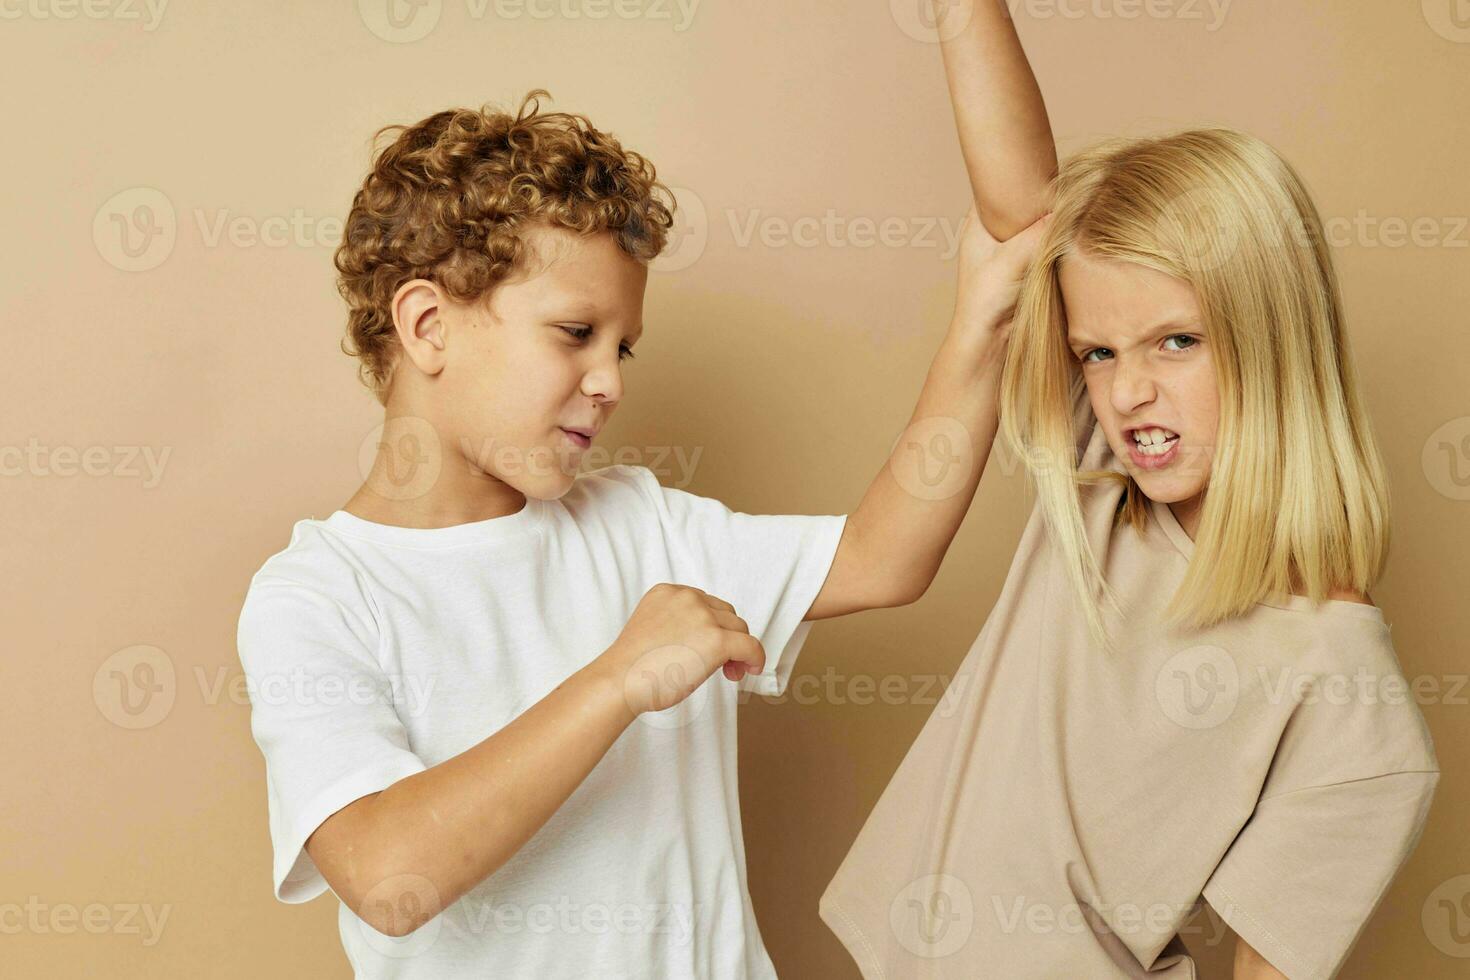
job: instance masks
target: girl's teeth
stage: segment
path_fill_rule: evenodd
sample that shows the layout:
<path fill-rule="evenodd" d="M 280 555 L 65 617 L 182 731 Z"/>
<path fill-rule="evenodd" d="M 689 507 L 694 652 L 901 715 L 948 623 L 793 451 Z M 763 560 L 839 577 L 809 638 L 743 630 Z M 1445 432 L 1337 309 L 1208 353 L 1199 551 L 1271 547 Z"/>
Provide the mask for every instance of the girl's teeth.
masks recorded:
<path fill-rule="evenodd" d="M 1146 444 L 1140 444 L 1136 447 L 1138 452 L 1143 455 L 1161 455 L 1169 451 L 1177 437 L 1172 437 L 1167 441 L 1162 443 Z"/>
<path fill-rule="evenodd" d="M 1160 445 L 1172 439 L 1177 438 L 1177 434 L 1170 431 L 1156 428 L 1147 430 L 1136 430 L 1133 434 L 1135 442 L 1145 448 L 1152 444 Z"/>

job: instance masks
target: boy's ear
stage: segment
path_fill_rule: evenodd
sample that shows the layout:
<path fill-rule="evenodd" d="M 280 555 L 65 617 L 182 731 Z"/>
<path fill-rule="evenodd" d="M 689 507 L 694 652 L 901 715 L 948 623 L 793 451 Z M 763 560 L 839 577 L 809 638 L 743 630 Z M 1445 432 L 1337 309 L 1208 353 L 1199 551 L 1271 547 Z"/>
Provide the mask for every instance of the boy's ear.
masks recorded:
<path fill-rule="evenodd" d="M 392 305 L 394 324 L 403 353 L 424 374 L 434 376 L 444 369 L 447 325 L 444 314 L 447 300 L 436 284 L 424 279 L 415 279 L 403 284 L 395 294 Z"/>

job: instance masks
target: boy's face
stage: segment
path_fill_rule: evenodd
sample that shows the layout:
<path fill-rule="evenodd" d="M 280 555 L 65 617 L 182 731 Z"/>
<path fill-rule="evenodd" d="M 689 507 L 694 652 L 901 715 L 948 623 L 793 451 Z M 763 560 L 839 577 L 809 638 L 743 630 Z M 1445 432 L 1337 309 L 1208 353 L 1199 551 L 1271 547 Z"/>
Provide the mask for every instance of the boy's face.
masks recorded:
<path fill-rule="evenodd" d="M 1149 499 L 1173 505 L 1174 514 L 1191 537 L 1196 530 L 1214 454 L 1218 420 L 1218 387 L 1202 314 L 1193 288 L 1188 283 L 1141 265 L 1074 252 L 1061 260 L 1058 276 L 1068 323 L 1068 344 L 1080 363 L 1092 407 L 1113 452 Z M 1152 445 L 1140 445 L 1133 431 L 1144 426 L 1146 444 L 1158 440 L 1157 427 L 1167 439 Z"/>
<path fill-rule="evenodd" d="M 436 311 L 423 318 L 413 364 L 400 363 L 410 396 L 405 410 L 430 419 L 440 435 L 446 466 L 440 485 L 450 473 L 466 474 L 466 489 L 473 494 L 486 479 L 501 482 L 530 497 L 553 500 L 568 492 L 589 439 L 568 432 L 579 429 L 592 438 L 603 428 L 622 397 L 621 359 L 641 335 L 647 267 L 620 250 L 610 232 L 585 236 L 543 223 L 527 229 L 522 238 L 528 252 L 523 267 L 492 290 L 488 303 L 458 304 L 439 293 Z M 440 318 L 437 345 L 421 346 L 435 339 L 433 317 Z M 400 340 L 406 336 L 400 306 Z"/>

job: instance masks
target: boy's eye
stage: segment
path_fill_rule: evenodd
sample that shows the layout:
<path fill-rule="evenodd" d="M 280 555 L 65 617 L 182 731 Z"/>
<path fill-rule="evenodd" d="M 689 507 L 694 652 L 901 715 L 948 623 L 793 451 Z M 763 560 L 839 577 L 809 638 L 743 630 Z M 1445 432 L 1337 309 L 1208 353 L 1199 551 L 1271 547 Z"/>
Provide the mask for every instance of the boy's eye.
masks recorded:
<path fill-rule="evenodd" d="M 592 327 L 557 325 L 566 333 L 579 341 L 585 340 L 592 335 L 593 331 Z M 619 360 L 631 359 L 635 356 L 629 347 L 622 345 L 619 350 Z"/>

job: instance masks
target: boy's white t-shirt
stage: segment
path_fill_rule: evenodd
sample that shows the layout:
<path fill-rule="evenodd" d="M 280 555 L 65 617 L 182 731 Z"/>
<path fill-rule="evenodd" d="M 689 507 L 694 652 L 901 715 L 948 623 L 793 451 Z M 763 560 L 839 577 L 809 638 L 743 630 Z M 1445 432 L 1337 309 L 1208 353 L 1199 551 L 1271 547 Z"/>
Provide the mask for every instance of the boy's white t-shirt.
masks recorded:
<path fill-rule="evenodd" d="M 440 914 L 401 939 L 379 933 L 341 904 L 339 934 L 357 976 L 377 978 L 774 978 L 748 895 L 737 782 L 736 692 L 782 693 L 811 624 L 801 622 L 827 576 L 846 517 L 733 513 L 720 502 L 662 486 L 645 467 L 614 466 L 578 477 L 558 501 L 531 500 L 517 514 L 444 528 L 414 529 L 367 522 L 344 511 L 295 524 L 288 548 L 270 557 L 252 579 L 239 622 L 238 645 L 252 700 L 252 731 L 266 762 L 275 895 L 288 904 L 308 901 L 329 888 L 302 846 L 324 819 L 351 802 L 459 754 L 501 729 L 613 643 L 645 592 L 662 581 L 694 586 L 731 603 L 766 649 L 766 671 L 732 684 L 718 671 L 681 705 L 636 720 L 559 810 L 508 862 Z M 416 922 L 412 894 L 395 913 Z M 383 895 L 403 891 L 390 881 Z"/>

